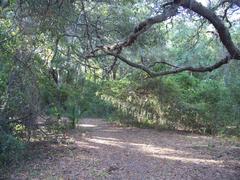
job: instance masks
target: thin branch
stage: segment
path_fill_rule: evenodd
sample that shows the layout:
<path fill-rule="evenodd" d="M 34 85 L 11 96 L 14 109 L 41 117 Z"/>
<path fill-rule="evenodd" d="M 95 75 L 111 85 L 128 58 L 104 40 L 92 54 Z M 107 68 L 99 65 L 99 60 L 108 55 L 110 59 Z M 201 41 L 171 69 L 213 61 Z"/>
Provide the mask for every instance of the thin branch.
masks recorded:
<path fill-rule="evenodd" d="M 172 74 L 174 74 L 186 71 L 193 72 L 203 73 L 204 72 L 210 72 L 220 67 L 225 64 L 227 64 L 233 59 L 229 56 L 226 56 L 226 57 L 222 59 L 216 63 L 212 65 L 204 67 L 197 67 L 187 66 L 189 67 L 175 68 L 177 69 L 162 72 L 158 72 L 154 73 L 153 74 L 152 76 L 154 77 L 167 75 Z"/>
<path fill-rule="evenodd" d="M 225 64 L 229 63 L 233 58 L 231 56 L 227 56 L 222 59 L 216 63 L 212 65 L 204 67 L 194 67 L 190 66 L 186 67 L 180 67 L 176 66 L 177 67 L 173 69 L 168 71 L 158 72 L 153 71 L 147 67 L 143 65 L 135 63 L 122 56 L 121 55 L 110 52 L 103 49 L 104 52 L 109 55 L 116 57 L 130 66 L 135 68 L 140 69 L 147 73 L 149 76 L 153 77 L 162 76 L 166 75 L 179 73 L 184 71 L 197 72 L 203 73 L 204 72 L 210 72 L 220 67 Z M 174 65 L 169 64 L 172 66 L 174 66 Z"/>
<path fill-rule="evenodd" d="M 180 67 L 169 63 L 165 61 L 158 61 L 156 62 L 155 62 L 148 66 L 148 68 L 151 68 L 158 64 L 164 64 L 171 67 L 178 68 Z"/>
<path fill-rule="evenodd" d="M 109 68 L 107 72 L 108 73 L 110 73 L 112 70 L 113 72 L 113 70 L 116 65 L 118 58 L 116 57 L 114 57 L 114 60 L 112 64 Z"/>

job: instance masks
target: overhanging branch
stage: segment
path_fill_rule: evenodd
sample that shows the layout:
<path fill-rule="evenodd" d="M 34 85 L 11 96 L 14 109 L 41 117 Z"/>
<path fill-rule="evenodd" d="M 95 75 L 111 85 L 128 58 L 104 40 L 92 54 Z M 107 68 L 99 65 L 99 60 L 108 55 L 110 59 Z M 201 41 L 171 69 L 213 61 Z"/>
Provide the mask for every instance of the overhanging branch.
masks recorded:
<path fill-rule="evenodd" d="M 235 45 L 232 40 L 231 36 L 228 29 L 224 24 L 222 20 L 211 10 L 204 6 L 200 3 L 195 1 L 196 0 L 183 0 L 181 6 L 187 9 L 189 9 L 193 11 L 206 19 L 214 26 L 218 33 L 221 41 L 226 48 L 233 59 L 237 59 L 240 60 L 240 51 Z"/>
<path fill-rule="evenodd" d="M 121 55 L 110 52 L 105 51 L 103 50 L 105 53 L 111 56 L 113 56 L 119 59 L 123 62 L 127 64 L 132 67 L 142 70 L 152 77 L 162 76 L 172 74 L 174 74 L 186 71 L 193 72 L 197 72 L 201 73 L 206 72 L 210 72 L 220 67 L 225 64 L 229 63 L 232 58 L 229 56 L 227 56 L 222 59 L 216 63 L 212 65 L 204 67 L 194 67 L 190 66 L 184 67 L 179 67 L 175 66 L 177 68 L 172 69 L 172 70 L 160 72 L 152 71 L 150 68 L 140 64 L 135 63 L 122 56 Z M 174 67 L 174 65 L 170 65 L 172 66 Z M 166 64 L 169 65 L 169 63 Z"/>
<path fill-rule="evenodd" d="M 124 41 L 116 43 L 111 45 L 98 47 L 91 52 L 87 57 L 93 57 L 98 51 L 102 51 L 108 55 L 113 56 L 117 58 L 132 67 L 143 70 L 152 77 L 160 76 L 178 73 L 185 71 L 196 72 L 210 72 L 220 67 L 225 64 L 229 63 L 229 61 L 234 59 L 236 60 L 240 60 L 240 51 L 237 47 L 233 42 L 230 33 L 228 29 L 223 22 L 212 10 L 205 7 L 200 3 L 194 0 L 183 0 L 179 1 L 173 1 L 170 5 L 165 7 L 163 13 L 159 15 L 147 19 L 134 28 L 134 30 Z M 155 24 L 160 23 L 165 21 L 169 18 L 176 15 L 177 13 L 178 6 L 181 6 L 194 12 L 206 19 L 214 26 L 218 33 L 221 41 L 228 51 L 230 55 L 228 55 L 216 63 L 212 65 L 204 67 L 195 67 L 191 66 L 185 67 L 180 67 L 164 62 L 159 62 L 174 68 L 168 71 L 158 72 L 153 71 L 147 66 L 135 63 L 120 55 L 122 49 L 131 46 L 136 40 L 139 36 L 151 28 Z"/>
<path fill-rule="evenodd" d="M 88 53 L 87 57 L 92 56 L 96 55 L 94 54 L 101 50 L 104 49 L 108 51 L 116 51 L 119 53 L 123 50 L 121 49 L 131 46 L 135 42 L 140 35 L 144 33 L 148 30 L 155 24 L 157 24 L 165 21 L 171 17 L 175 16 L 177 13 L 177 9 L 178 5 L 174 5 L 172 6 L 167 8 L 160 14 L 153 17 L 147 19 L 143 21 L 136 26 L 133 31 L 125 40 L 118 42 L 114 44 L 103 46 L 99 46 L 94 49 L 89 53 Z"/>

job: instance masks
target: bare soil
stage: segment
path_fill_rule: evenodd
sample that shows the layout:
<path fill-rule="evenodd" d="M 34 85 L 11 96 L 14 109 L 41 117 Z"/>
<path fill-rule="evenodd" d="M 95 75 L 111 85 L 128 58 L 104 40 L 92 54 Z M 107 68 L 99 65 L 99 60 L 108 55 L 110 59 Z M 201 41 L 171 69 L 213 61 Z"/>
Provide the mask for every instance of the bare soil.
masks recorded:
<path fill-rule="evenodd" d="M 83 119 L 76 129 L 66 134 L 68 140 L 62 144 L 57 143 L 55 144 L 49 142 L 33 144 L 29 153 L 29 159 L 5 174 L 5 179 L 81 179 L 85 180 L 102 179 L 119 180 L 117 179 L 130 180 L 182 180 L 240 180 L 240 148 L 239 144 L 229 142 L 222 139 L 193 134 L 168 131 L 159 131 L 152 129 L 141 129 L 133 127 L 125 127 L 112 124 L 106 122 L 101 119 Z"/>

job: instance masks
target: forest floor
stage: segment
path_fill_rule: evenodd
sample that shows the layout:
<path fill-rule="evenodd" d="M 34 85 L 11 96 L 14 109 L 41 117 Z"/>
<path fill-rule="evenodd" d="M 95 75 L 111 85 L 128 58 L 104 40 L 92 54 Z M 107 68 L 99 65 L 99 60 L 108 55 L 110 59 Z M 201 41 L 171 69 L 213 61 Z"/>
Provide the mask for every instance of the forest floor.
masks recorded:
<path fill-rule="evenodd" d="M 5 174 L 5 178 L 12 179 L 83 179 L 91 180 L 92 179 L 109 179 L 138 180 L 153 179 L 160 180 L 164 179 L 169 180 L 186 180 L 191 179 L 198 180 L 229 180 L 240 179 L 240 145 L 236 143 L 231 143 L 222 139 L 193 134 L 170 131 L 159 131 L 152 129 L 141 129 L 133 127 L 126 127 L 108 123 L 100 119 L 89 119 L 82 120 L 77 129 L 67 133 L 68 141 L 62 144 L 53 144 L 48 142 L 33 144 L 29 153 L 29 160 L 24 161 L 21 165 L 10 170 L 9 174 Z"/>

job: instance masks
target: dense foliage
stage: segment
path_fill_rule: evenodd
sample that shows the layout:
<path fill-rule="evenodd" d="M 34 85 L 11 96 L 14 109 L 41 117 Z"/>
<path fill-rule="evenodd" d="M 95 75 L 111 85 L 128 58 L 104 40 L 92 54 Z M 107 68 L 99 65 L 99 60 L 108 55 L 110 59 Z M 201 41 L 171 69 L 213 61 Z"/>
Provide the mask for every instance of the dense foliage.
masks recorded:
<path fill-rule="evenodd" d="M 214 80 L 215 79 L 202 80 L 192 75 L 186 74 L 183 74 L 172 77 L 161 79 L 146 80 L 142 81 L 134 79 L 127 79 L 118 81 L 106 82 L 100 95 L 105 101 L 110 102 L 121 112 L 120 117 L 114 116 L 115 119 L 125 123 L 136 124 L 143 126 L 148 126 L 157 128 L 178 129 L 186 130 L 200 133 L 215 134 L 239 134 L 239 110 L 235 107 L 239 107 L 238 95 L 232 92 L 232 86 L 227 87 L 221 82 Z"/>

